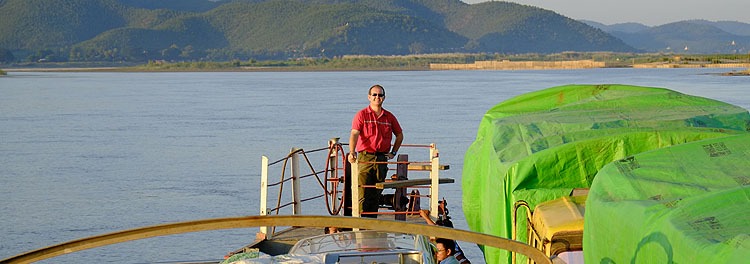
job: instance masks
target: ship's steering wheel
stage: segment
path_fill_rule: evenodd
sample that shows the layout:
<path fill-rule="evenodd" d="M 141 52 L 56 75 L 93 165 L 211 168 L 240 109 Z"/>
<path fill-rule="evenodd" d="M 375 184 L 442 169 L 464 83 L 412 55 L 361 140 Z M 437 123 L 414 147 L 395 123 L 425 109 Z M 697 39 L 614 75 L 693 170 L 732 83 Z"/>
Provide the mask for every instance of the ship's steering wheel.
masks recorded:
<path fill-rule="evenodd" d="M 346 156 L 341 143 L 329 144 L 329 151 L 326 157 L 325 183 L 325 198 L 328 211 L 330 215 L 338 215 L 344 204 L 345 186 L 345 173 L 343 170 L 343 166 L 346 162 Z M 341 156 L 341 163 L 337 162 Z"/>

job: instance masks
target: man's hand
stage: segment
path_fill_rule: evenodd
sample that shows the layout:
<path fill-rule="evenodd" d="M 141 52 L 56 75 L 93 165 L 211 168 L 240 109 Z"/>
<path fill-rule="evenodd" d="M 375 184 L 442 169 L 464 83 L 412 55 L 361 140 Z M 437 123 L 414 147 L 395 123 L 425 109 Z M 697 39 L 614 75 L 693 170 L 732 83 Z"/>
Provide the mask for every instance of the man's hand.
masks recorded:
<path fill-rule="evenodd" d="M 355 152 L 351 152 L 347 155 L 348 157 L 348 161 L 351 163 L 355 163 L 357 159 L 356 154 L 353 153 Z"/>
<path fill-rule="evenodd" d="M 421 209 L 419 212 L 420 216 L 424 218 L 429 218 L 430 211 L 425 209 Z"/>
<path fill-rule="evenodd" d="M 395 156 L 395 155 L 391 153 L 387 153 L 389 154 L 386 154 L 387 159 L 389 160 L 394 158 Z"/>
<path fill-rule="evenodd" d="M 419 212 L 420 216 L 425 220 L 427 224 L 432 225 L 436 225 L 434 221 L 432 221 L 432 220 L 429 215 L 430 215 L 430 211 L 425 209 L 421 209 Z"/>

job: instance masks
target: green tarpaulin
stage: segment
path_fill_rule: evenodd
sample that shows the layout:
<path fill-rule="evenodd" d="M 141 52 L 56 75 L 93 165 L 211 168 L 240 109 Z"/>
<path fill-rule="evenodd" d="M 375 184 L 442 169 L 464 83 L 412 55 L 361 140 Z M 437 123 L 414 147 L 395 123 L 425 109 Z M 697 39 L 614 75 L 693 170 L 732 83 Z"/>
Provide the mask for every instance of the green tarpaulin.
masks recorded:
<path fill-rule="evenodd" d="M 600 170 L 593 183 L 587 201 L 584 222 L 584 254 L 586 263 L 750 263 L 750 134 L 736 136 L 705 140 L 639 154 L 611 163 Z"/>
<path fill-rule="evenodd" d="M 601 167 L 609 163 L 638 153 L 694 141 L 745 133 L 750 129 L 750 115 L 745 109 L 718 101 L 683 94 L 666 89 L 620 85 L 567 85 L 525 94 L 500 103 L 486 112 L 480 124 L 476 139 L 465 154 L 462 180 L 464 213 L 469 226 L 474 231 L 510 238 L 512 225 L 512 207 L 517 200 L 525 200 L 532 208 L 539 203 L 568 195 L 573 188 L 588 188 Z M 484 256 L 489 263 L 510 263 L 508 251 L 486 247 Z M 518 239 L 524 241 L 526 236 L 525 215 L 522 211 L 519 215 Z"/>

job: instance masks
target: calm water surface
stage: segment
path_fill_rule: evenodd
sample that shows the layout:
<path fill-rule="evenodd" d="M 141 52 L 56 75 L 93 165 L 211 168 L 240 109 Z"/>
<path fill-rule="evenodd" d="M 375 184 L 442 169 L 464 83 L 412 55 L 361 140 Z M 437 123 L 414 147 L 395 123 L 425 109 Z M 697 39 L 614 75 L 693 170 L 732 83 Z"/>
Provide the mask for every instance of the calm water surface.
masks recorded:
<path fill-rule="evenodd" d="M 274 160 L 282 157 L 293 147 L 312 149 L 322 147 L 330 137 L 347 137 L 353 114 L 367 104 L 367 87 L 381 83 L 387 90 L 386 108 L 397 115 L 405 132 L 405 144 L 438 144 L 442 164 L 451 164 L 451 170 L 442 172 L 440 176 L 454 178 L 458 183 L 441 186 L 441 195 L 447 199 L 454 223 L 459 228 L 467 229 L 462 213 L 460 180 L 464 152 L 473 141 L 480 120 L 485 111 L 499 102 L 524 93 L 559 85 L 617 83 L 668 88 L 689 94 L 708 97 L 750 109 L 750 78 L 714 76 L 705 73 L 730 71 L 726 69 L 595 69 L 589 70 L 508 71 L 261 73 L 15 73 L 0 79 L 0 259 L 50 245 L 90 236 L 144 226 L 200 219 L 258 214 L 258 191 L 261 154 Z M 40 263 L 147 263 L 157 261 L 215 259 L 248 243 L 254 238 L 255 229 L 201 232 L 129 242 L 60 256 Z M 463 246 L 472 261 L 481 262 L 479 249 L 469 244 Z M 312 205 L 322 207 L 322 200 Z M 424 157 L 413 154 L 412 160 Z"/>

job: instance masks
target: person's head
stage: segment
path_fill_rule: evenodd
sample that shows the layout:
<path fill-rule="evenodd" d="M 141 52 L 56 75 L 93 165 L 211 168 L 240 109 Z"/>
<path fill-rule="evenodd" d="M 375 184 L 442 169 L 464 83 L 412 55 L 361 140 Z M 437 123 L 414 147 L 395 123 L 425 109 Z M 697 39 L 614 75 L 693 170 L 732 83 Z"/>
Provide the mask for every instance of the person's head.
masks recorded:
<path fill-rule="evenodd" d="M 369 89 L 368 94 L 368 98 L 370 102 L 371 105 L 382 106 L 382 104 L 385 98 L 385 89 L 380 85 L 374 85 Z"/>
<path fill-rule="evenodd" d="M 455 245 L 455 241 L 449 239 L 441 238 L 437 238 L 435 242 L 436 244 L 436 257 L 438 261 L 442 261 L 450 256 L 454 255 Z"/>
<path fill-rule="evenodd" d="M 339 228 L 337 227 L 326 227 L 324 228 L 324 232 L 325 234 L 329 234 L 338 233 L 339 232 Z"/>

